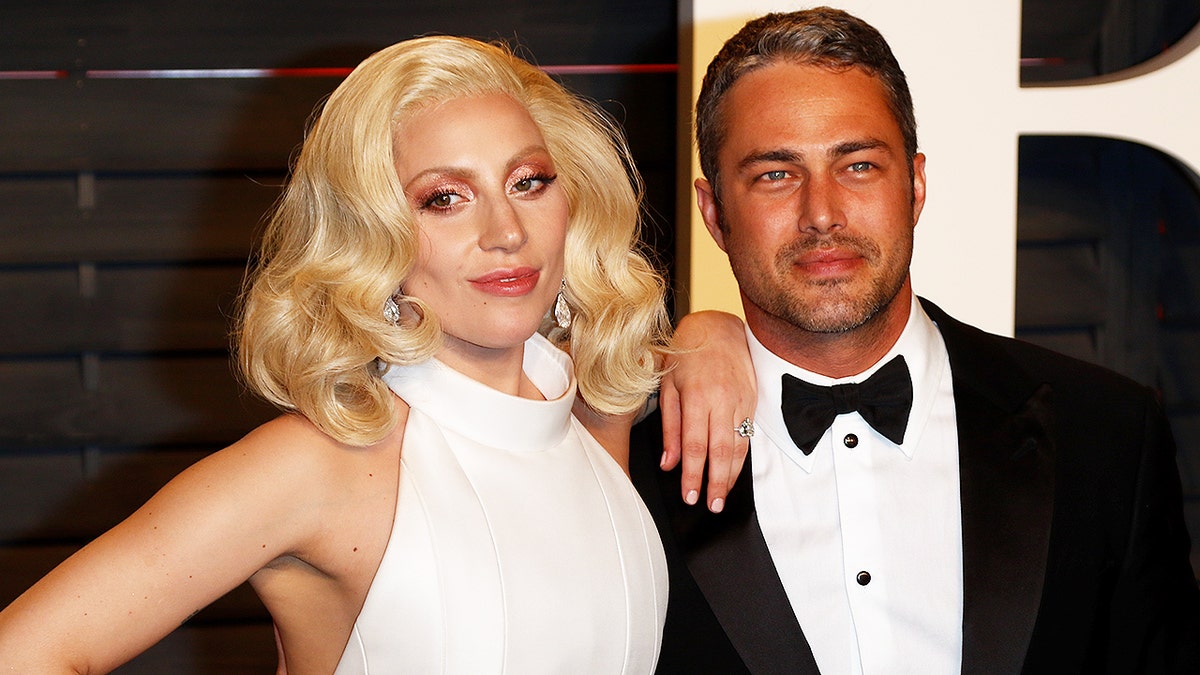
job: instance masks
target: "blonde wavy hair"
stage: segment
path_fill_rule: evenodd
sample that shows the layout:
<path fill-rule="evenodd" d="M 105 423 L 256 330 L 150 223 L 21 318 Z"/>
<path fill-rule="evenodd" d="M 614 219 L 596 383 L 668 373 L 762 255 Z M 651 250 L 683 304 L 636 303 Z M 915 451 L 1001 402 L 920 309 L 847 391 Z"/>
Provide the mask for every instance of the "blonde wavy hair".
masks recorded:
<path fill-rule="evenodd" d="M 548 337 L 573 356 L 581 394 L 593 409 L 610 415 L 636 411 L 658 384 L 669 324 L 664 304 L 664 283 L 638 244 L 641 184 L 622 134 L 610 119 L 503 46 L 458 37 L 436 36 L 408 40 L 379 51 L 363 61 L 331 95 L 307 135 L 288 184 L 270 218 L 243 289 L 240 318 L 235 329 L 238 364 L 248 388 L 282 409 L 301 413 L 334 439 L 353 445 L 368 445 L 384 437 L 394 425 L 394 401 L 380 375 L 382 363 L 410 364 L 432 357 L 442 342 L 437 316 L 416 297 L 396 296 L 418 319 L 393 325 L 383 318 L 384 305 L 411 271 L 417 252 L 417 227 L 393 165 L 397 126 L 417 111 L 454 98 L 504 93 L 526 108 L 542 133 L 571 206 L 565 248 L 566 295 L 575 316 L 569 330 L 548 329 Z"/>

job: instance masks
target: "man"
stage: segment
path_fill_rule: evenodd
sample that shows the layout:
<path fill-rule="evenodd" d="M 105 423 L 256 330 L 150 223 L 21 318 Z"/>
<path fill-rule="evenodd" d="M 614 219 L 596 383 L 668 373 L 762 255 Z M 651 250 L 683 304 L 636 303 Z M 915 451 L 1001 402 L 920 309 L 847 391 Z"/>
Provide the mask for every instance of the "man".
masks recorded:
<path fill-rule="evenodd" d="M 697 104 L 697 136 L 704 177 L 696 182 L 697 201 L 708 229 L 730 260 L 742 297 L 759 395 L 747 466 L 720 513 L 680 502 L 678 477 L 657 471 L 650 447 L 661 442 L 655 416 L 634 430 L 634 478 L 658 522 L 671 563 L 672 591 L 659 672 L 988 673 L 1199 672 L 1198 589 L 1190 566 L 1173 442 L 1152 392 L 1108 371 L 961 324 L 912 292 L 909 272 L 914 230 L 925 200 L 925 157 L 918 152 L 911 100 L 902 71 L 884 40 L 872 27 L 841 11 L 821 8 L 754 19 L 729 40 L 710 65 Z"/>

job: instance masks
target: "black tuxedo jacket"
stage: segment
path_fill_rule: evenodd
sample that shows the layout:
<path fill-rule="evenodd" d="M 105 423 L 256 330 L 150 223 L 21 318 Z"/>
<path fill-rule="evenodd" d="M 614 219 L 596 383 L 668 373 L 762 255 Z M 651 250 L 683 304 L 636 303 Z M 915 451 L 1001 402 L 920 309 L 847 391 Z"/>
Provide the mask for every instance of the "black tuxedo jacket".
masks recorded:
<path fill-rule="evenodd" d="M 931 303 L 921 301 L 945 340 L 951 362 L 959 442 L 964 576 L 963 673 L 1200 673 L 1200 596 L 1190 563 L 1174 444 L 1153 392 L 1113 373 L 1016 340 L 991 335 L 954 320 Z M 672 585 L 659 673 L 817 673 L 812 652 L 790 606 L 761 533 L 755 511 L 750 458 L 720 515 L 681 502 L 678 473 L 658 470 L 662 426 L 656 414 L 635 427 L 631 457 L 633 479 L 657 522 L 667 553 Z"/>

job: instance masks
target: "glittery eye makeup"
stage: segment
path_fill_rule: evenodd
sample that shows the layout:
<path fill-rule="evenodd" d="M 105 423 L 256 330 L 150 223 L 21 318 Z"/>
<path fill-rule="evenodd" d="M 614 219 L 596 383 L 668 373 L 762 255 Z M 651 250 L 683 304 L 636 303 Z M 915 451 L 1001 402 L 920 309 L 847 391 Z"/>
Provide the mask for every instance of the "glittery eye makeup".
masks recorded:
<path fill-rule="evenodd" d="M 425 210 L 434 209 L 441 210 L 450 208 L 462 200 L 462 196 L 453 190 L 449 189 L 442 189 L 434 192 L 430 195 L 420 200 L 421 204 L 420 209 Z"/>
<path fill-rule="evenodd" d="M 452 213 L 460 206 L 473 201 L 478 197 L 476 191 L 480 189 L 487 191 L 490 179 L 474 167 L 443 166 L 428 169 L 418 174 L 404 189 L 413 207 L 421 213 Z M 557 180 L 557 174 L 548 152 L 543 147 L 532 147 L 516 154 L 505 170 L 507 175 L 503 180 L 503 188 L 510 198 L 521 199 L 537 199 Z"/>
<path fill-rule="evenodd" d="M 446 212 L 452 210 L 458 205 L 472 197 L 472 192 L 464 181 L 454 179 L 448 176 L 435 174 L 427 177 L 432 179 L 411 193 L 410 199 L 413 205 L 421 212 Z"/>
<path fill-rule="evenodd" d="M 511 182 L 509 190 L 524 195 L 534 195 L 541 192 L 555 182 L 557 175 L 551 172 L 534 169 L 529 170 L 518 174 L 516 178 Z"/>

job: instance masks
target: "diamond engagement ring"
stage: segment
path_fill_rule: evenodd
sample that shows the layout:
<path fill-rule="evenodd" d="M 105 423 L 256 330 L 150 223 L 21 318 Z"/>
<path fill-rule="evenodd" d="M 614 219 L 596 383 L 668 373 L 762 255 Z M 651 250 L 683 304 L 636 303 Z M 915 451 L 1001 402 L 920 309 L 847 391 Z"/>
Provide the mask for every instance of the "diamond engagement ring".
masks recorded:
<path fill-rule="evenodd" d="M 749 438 L 753 437 L 755 433 L 755 429 L 753 421 L 750 417 L 747 417 L 734 429 L 738 436 L 745 438 Z"/>

